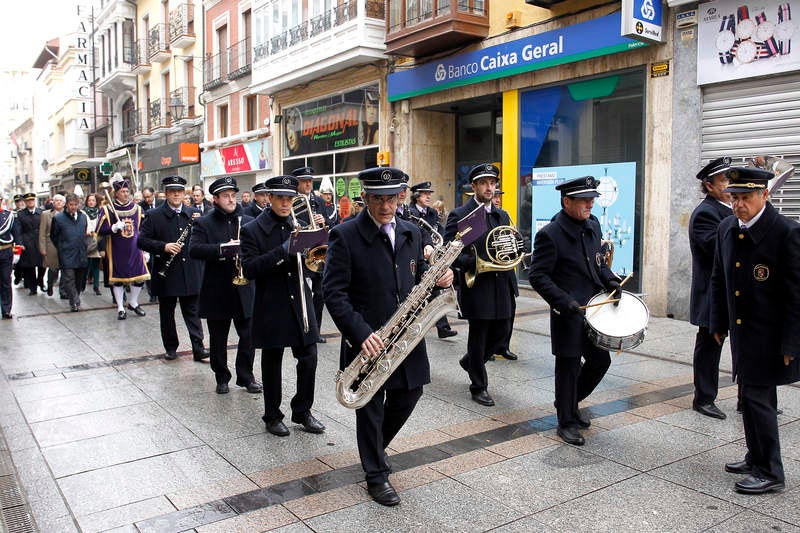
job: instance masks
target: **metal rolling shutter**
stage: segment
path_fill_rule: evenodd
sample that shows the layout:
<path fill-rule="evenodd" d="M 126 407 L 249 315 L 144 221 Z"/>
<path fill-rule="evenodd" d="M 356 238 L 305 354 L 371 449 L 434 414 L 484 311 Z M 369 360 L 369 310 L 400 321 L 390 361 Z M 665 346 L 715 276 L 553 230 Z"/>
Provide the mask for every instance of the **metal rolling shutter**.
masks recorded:
<path fill-rule="evenodd" d="M 800 73 L 739 82 L 703 88 L 702 129 L 701 157 L 704 161 L 723 156 L 731 156 L 736 162 L 755 155 L 771 155 L 785 158 L 795 166 L 795 175 L 787 181 L 783 187 L 772 196 L 772 203 L 784 214 L 800 220 L 800 119 Z"/>

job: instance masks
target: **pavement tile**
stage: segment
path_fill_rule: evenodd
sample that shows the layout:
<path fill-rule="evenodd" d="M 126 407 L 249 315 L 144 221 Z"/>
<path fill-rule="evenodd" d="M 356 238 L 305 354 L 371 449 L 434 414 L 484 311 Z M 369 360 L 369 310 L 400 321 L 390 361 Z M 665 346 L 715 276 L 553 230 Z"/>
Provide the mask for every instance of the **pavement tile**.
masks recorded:
<path fill-rule="evenodd" d="M 537 407 L 530 407 L 513 411 L 491 415 L 491 418 L 507 424 L 513 424 L 539 418 L 553 414 L 555 412 L 551 402 L 550 409 Z"/>
<path fill-rule="evenodd" d="M 184 509 L 216 500 L 225 498 L 253 490 L 259 487 L 245 476 L 240 475 L 200 487 L 194 487 L 173 492 L 165 495 L 177 509 Z"/>
<path fill-rule="evenodd" d="M 297 522 L 297 518 L 282 506 L 276 505 L 257 510 L 230 518 L 195 528 L 198 533 L 251 533 L 269 531 Z"/>
<path fill-rule="evenodd" d="M 307 527 L 304 523 L 300 522 L 296 522 L 289 525 L 274 529 L 270 530 L 271 533 L 311 533 L 313 530 Z"/>
<path fill-rule="evenodd" d="M 260 487 L 264 487 L 297 479 L 331 470 L 330 466 L 317 459 L 310 460 L 287 464 L 266 470 L 248 474 L 249 478 Z"/>
<path fill-rule="evenodd" d="M 666 403 L 680 407 L 684 409 L 691 409 L 693 402 L 693 395 L 688 395 L 680 397 L 673 399 L 665 400 L 665 404 Z"/>
<path fill-rule="evenodd" d="M 537 520 L 532 516 L 526 516 L 492 530 L 493 533 L 547 533 L 555 530 L 546 526 Z"/>
<path fill-rule="evenodd" d="M 703 415 L 691 409 L 685 409 L 661 416 L 657 420 L 671 425 L 707 435 L 730 442 L 743 438 L 744 432 L 741 416 L 736 411 L 736 397 L 714 402 L 728 417 L 724 420 L 720 420 Z"/>
<path fill-rule="evenodd" d="M 645 418 L 626 412 L 617 413 L 591 419 L 592 425 L 605 429 L 614 429 L 642 422 L 646 420 Z"/>
<path fill-rule="evenodd" d="M 452 476 L 504 460 L 503 456 L 484 450 L 479 449 L 434 462 L 428 466 L 433 469 L 447 476 Z"/>
<path fill-rule="evenodd" d="M 673 378 L 678 377 L 680 381 L 688 375 L 690 376 L 689 382 L 691 382 L 691 368 L 683 365 L 677 365 L 671 362 L 653 359 L 648 359 L 640 362 L 616 366 L 612 365 L 607 374 L 631 379 L 637 381 L 649 382 L 657 384 L 662 384 L 665 378 Z"/>
<path fill-rule="evenodd" d="M 785 533 L 800 533 L 800 527 L 780 519 L 767 516 L 751 511 L 744 511 L 706 530 L 705 533 L 774 533 L 778 532 Z"/>
<path fill-rule="evenodd" d="M 558 531 L 570 532 L 583 531 L 606 531 L 639 533 L 643 531 L 700 531 L 719 523 L 739 513 L 742 508 L 726 502 L 647 475 L 642 474 L 613 485 L 602 491 L 597 491 L 534 514 L 533 518 Z"/>
<path fill-rule="evenodd" d="M 150 401 L 138 388 L 130 384 L 126 384 L 111 388 L 59 397 L 57 402 L 50 399 L 45 399 L 26 402 L 20 402 L 20 407 L 27 419 L 31 423 L 109 409 Z"/>
<path fill-rule="evenodd" d="M 782 493 L 777 494 L 773 493 L 763 496 L 752 497 L 755 501 L 750 510 L 770 517 L 789 522 L 796 525 L 800 524 L 800 509 L 797 504 L 800 488 L 798 488 L 798 472 L 791 475 L 787 471 L 787 481 L 793 481 L 793 484 L 787 484 L 787 490 Z"/>
<path fill-rule="evenodd" d="M 392 484 L 398 492 L 408 490 L 415 487 L 430 483 L 443 478 L 444 474 L 426 466 L 420 466 L 390 474 L 390 480 Z M 366 487 L 366 482 L 362 482 L 362 486 Z"/>
<path fill-rule="evenodd" d="M 353 484 L 322 493 L 314 494 L 290 501 L 284 502 L 283 506 L 300 519 L 305 520 L 310 518 L 342 509 L 367 501 L 371 499 L 366 490 L 357 484 Z"/>
<path fill-rule="evenodd" d="M 506 458 L 510 458 L 533 452 L 546 447 L 552 446 L 555 444 L 552 440 L 540 435 L 529 435 L 518 438 L 502 443 L 487 447 L 486 450 L 490 451 Z"/>
<path fill-rule="evenodd" d="M 721 386 L 718 391 L 717 400 L 722 400 L 730 398 L 734 398 L 738 397 L 738 385 L 730 385 L 728 386 Z M 720 381 L 722 382 L 723 378 L 721 377 Z"/>
<path fill-rule="evenodd" d="M 722 445 L 724 441 L 705 435 L 675 427 L 655 420 L 644 420 L 643 422 L 600 433 L 588 440 L 583 449 L 642 471 L 649 470 Z"/>
<path fill-rule="evenodd" d="M 682 411 L 682 408 L 663 402 L 659 402 L 651 405 L 635 408 L 628 411 L 631 414 L 639 417 L 651 419 Z"/>
<path fill-rule="evenodd" d="M 225 503 L 221 501 L 214 501 L 209 503 L 176 512 L 158 516 L 140 521 L 135 524 L 140 533 L 161 533 L 169 531 L 179 532 L 190 530 L 202 524 L 218 522 L 227 518 L 235 516 L 235 512 Z"/>
<path fill-rule="evenodd" d="M 31 384 L 23 387 L 19 387 L 14 390 L 14 394 L 19 402 L 23 403 L 72 395 L 129 385 L 130 381 L 117 372 L 112 373 L 92 374 L 87 376 L 65 379 L 63 374 L 57 374 L 61 378 L 56 381 L 50 381 L 45 383 Z"/>
<path fill-rule="evenodd" d="M 36 441 L 28 425 L 19 424 L 6 427 L 3 428 L 3 431 L 8 449 L 12 451 L 24 450 L 34 448 L 37 446 Z"/>
<path fill-rule="evenodd" d="M 398 453 L 400 453 L 428 446 L 434 446 L 452 439 L 451 436 L 437 429 L 421 433 L 418 433 L 408 437 L 397 438 L 393 439 L 388 448 Z M 356 452 L 355 460 L 358 461 L 358 456 Z M 328 463 L 327 459 L 325 462 Z"/>
<path fill-rule="evenodd" d="M 100 512 L 77 517 L 78 524 L 84 533 L 93 533 L 124 526 L 130 526 L 136 522 L 164 514 L 173 513 L 176 509 L 165 496 L 158 496 Z"/>
<path fill-rule="evenodd" d="M 440 428 L 440 431 L 446 434 L 456 438 L 475 434 L 505 426 L 507 424 L 488 418 L 479 419 L 452 425 Z"/>
<path fill-rule="evenodd" d="M 336 469 L 354 465 L 360 465 L 360 457 L 358 451 L 352 449 L 339 452 L 316 456 L 317 459 L 330 467 Z"/>

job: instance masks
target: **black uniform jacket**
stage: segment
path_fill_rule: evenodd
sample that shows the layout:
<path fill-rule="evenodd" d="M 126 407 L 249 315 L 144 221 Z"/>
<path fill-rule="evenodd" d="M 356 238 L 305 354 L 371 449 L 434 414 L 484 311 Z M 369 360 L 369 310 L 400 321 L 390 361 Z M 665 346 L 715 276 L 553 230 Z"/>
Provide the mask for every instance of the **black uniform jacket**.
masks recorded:
<path fill-rule="evenodd" d="M 246 285 L 238 286 L 231 282 L 237 274 L 235 257 L 224 257 L 220 252 L 220 244 L 237 238 L 239 227 L 238 216 L 242 217 L 241 222 L 242 226 L 252 221 L 252 217 L 242 214 L 242 208 L 238 206 L 230 215 L 219 209 L 215 209 L 205 216 L 196 219 L 191 234 L 189 253 L 191 257 L 205 261 L 205 268 L 199 302 L 199 317 L 215 320 L 248 318 L 252 316 L 255 293 L 255 282 L 251 281 Z"/>
<path fill-rule="evenodd" d="M 203 275 L 203 262 L 189 257 L 188 247 L 191 230 L 185 239 L 183 247 L 166 272 L 166 277 L 159 274 L 164 268 L 165 263 L 171 255 L 164 251 L 164 246 L 168 243 L 176 242 L 188 224 L 198 218 L 192 218 L 198 211 L 182 204 L 180 214 L 176 213 L 166 201 L 160 206 L 149 210 L 141 225 L 137 245 L 142 250 L 151 254 L 154 266 L 151 278 L 151 291 L 154 296 L 191 296 L 199 294 Z"/>
<path fill-rule="evenodd" d="M 387 236 L 383 234 L 365 209 L 352 220 L 334 227 L 331 231 L 323 279 L 324 296 L 330 315 L 343 336 L 340 354 L 340 368 L 345 368 L 361 350 L 363 341 L 386 322 L 419 281 L 427 267 L 423 257 L 422 238 L 419 228 L 408 222 L 395 217 L 395 249 L 393 253 Z M 386 383 L 386 389 L 407 389 L 419 387 L 430 382 L 430 370 L 424 338 L 410 353 Z"/>
<path fill-rule="evenodd" d="M 510 225 L 510 218 L 507 212 L 492 206 L 491 212 L 487 213 L 487 232 L 470 246 L 465 248 L 453 264 L 458 275 L 461 314 L 466 319 L 477 319 L 490 320 L 511 318 L 515 312 L 515 297 L 518 293 L 516 275 L 513 270 L 480 273 L 476 278 L 472 288 L 467 288 L 463 278 L 466 271 L 474 271 L 476 266 L 475 252 L 484 260 L 489 261 L 486 246 L 489 230 L 502 225 Z M 454 209 L 448 214 L 444 238 L 446 242 L 452 241 L 458 231 L 458 222 L 476 208 L 479 204 L 471 198 L 465 204 Z"/>
<path fill-rule="evenodd" d="M 534 257 L 530 271 L 529 280 L 532 286 L 552 308 L 550 318 L 552 354 L 563 357 L 577 357 L 582 355 L 585 337 L 583 315 L 569 312 L 568 307 L 572 300 L 583 306 L 596 294 L 604 289 L 610 281 L 619 279 L 607 266 L 600 248 L 601 240 L 601 228 L 595 216 L 583 222 L 575 221 L 562 210 L 545 226 L 536 233 L 533 248 Z"/>
<path fill-rule="evenodd" d="M 313 213 L 322 215 L 324 219 L 324 225 L 328 227 L 333 226 L 328 216 L 324 200 L 315 193 L 313 191 L 309 196 L 309 200 Z M 309 213 L 301 208 L 297 211 L 301 211 L 297 216 L 298 221 L 305 227 L 310 224 Z M 298 199 L 297 204 L 303 206 Z"/>
<path fill-rule="evenodd" d="M 261 209 L 255 201 L 251 201 L 249 205 L 241 207 L 241 213 L 249 216 L 254 219 L 258 217 L 264 209 Z"/>
<path fill-rule="evenodd" d="M 440 224 L 438 214 L 436 210 L 430 207 L 426 209 L 424 216 L 416 204 L 412 204 L 408 209 L 408 214 L 412 217 L 420 218 L 424 220 L 436 231 L 441 234 L 443 233 L 443 229 Z M 424 244 L 428 244 L 433 245 L 432 235 L 430 232 L 423 229 L 422 233 Z"/>
<path fill-rule="evenodd" d="M 39 250 L 39 229 L 42 213 L 41 209 L 36 208 L 32 214 L 26 207 L 18 212 L 17 221 L 19 228 L 21 240 L 19 243 L 25 247 L 18 262 L 19 268 L 25 268 L 43 266 L 43 261 L 42 256 Z"/>
<path fill-rule="evenodd" d="M 708 328 L 710 323 L 710 281 L 717 238 L 717 231 L 721 221 L 732 214 L 731 208 L 723 204 L 711 196 L 707 196 L 694 210 L 689 221 L 689 236 L 692 259 L 692 280 L 690 300 L 690 322 L 695 325 Z"/>
<path fill-rule="evenodd" d="M 711 283 L 711 331 L 721 333 L 730 331 L 733 373 L 742 383 L 765 386 L 792 383 L 800 379 L 800 303 L 800 224 L 780 215 L 769 202 L 759 220 L 747 230 L 740 230 L 737 217 L 730 216 L 720 224 Z M 786 367 L 782 355 L 792 355 L 796 358 Z"/>
<path fill-rule="evenodd" d="M 319 336 L 313 305 L 311 288 L 308 279 L 311 273 L 303 267 L 303 277 L 302 286 L 304 291 L 309 332 L 303 332 L 302 311 L 296 254 L 288 254 L 282 245 L 289 238 L 291 231 L 291 218 L 278 216 L 271 210 L 265 210 L 258 218 L 243 226 L 241 234 L 241 259 L 245 277 L 255 283 L 255 303 L 253 317 L 253 340 L 255 348 L 276 348 L 294 346 L 305 346 L 315 343 Z"/>

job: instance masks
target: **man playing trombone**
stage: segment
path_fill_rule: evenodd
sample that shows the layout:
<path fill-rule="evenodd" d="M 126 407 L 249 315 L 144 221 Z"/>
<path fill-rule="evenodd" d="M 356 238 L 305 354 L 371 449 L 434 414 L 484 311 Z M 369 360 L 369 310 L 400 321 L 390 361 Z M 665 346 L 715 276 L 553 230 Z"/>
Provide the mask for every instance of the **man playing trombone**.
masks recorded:
<path fill-rule="evenodd" d="M 137 244 L 140 249 L 151 254 L 154 273 L 151 279 L 151 292 L 158 300 L 161 336 L 165 351 L 165 359 L 172 360 L 176 358 L 179 342 L 175 319 L 175 309 L 178 302 L 190 337 L 194 360 L 199 361 L 210 356 L 204 346 L 202 325 L 198 313 L 198 300 L 203 267 L 203 263 L 188 256 L 188 245 L 192 222 L 201 216 L 198 211 L 183 205 L 182 201 L 185 190 L 186 180 L 180 176 L 167 176 L 161 180 L 167 199 L 160 206 L 150 209 L 143 221 Z"/>
<path fill-rule="evenodd" d="M 277 436 L 289 436 L 289 430 L 283 421 L 284 415 L 280 408 L 282 396 L 282 381 L 281 372 L 284 349 L 289 346 L 297 362 L 297 391 L 291 401 L 292 421 L 303 426 L 308 433 L 323 433 L 326 427 L 310 413 L 314 398 L 317 351 L 316 343 L 319 333 L 312 303 L 309 275 L 299 254 L 289 253 L 289 240 L 295 228 L 296 221 L 292 209 L 293 198 L 297 196 L 298 180 L 292 176 L 276 176 L 266 181 L 271 208 L 241 229 L 241 259 L 244 277 L 256 282 L 253 321 L 253 342 L 255 347 L 262 349 L 261 363 L 265 410 L 263 418 L 267 431 Z"/>
<path fill-rule="evenodd" d="M 232 376 L 227 363 L 227 342 L 232 321 L 239 337 L 235 364 L 236 374 L 236 384 L 251 393 L 260 393 L 263 387 L 255 380 L 253 373 L 254 351 L 252 340 L 252 317 L 255 288 L 242 274 L 240 256 L 240 234 L 242 226 L 254 219 L 243 213 L 243 208 L 236 203 L 237 182 L 233 177 L 222 177 L 212 183 L 209 190 L 214 197 L 215 208 L 205 216 L 196 219 L 189 244 L 189 256 L 205 263 L 199 300 L 200 316 L 206 319 L 210 336 L 211 368 L 216 378 L 216 392 L 221 395 L 229 392 L 228 383 Z"/>

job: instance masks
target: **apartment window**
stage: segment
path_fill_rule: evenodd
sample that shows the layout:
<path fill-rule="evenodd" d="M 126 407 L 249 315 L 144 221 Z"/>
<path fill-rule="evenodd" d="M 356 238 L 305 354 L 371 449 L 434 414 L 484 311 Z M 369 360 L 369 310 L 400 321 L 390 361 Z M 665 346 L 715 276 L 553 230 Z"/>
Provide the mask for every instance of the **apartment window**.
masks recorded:
<path fill-rule="evenodd" d="M 217 106 L 218 111 L 217 115 L 218 131 L 220 138 L 229 136 L 229 109 L 227 104 Z"/>
<path fill-rule="evenodd" d="M 122 28 L 123 62 L 130 64 L 135 64 L 136 62 L 134 48 L 134 21 L 131 19 L 124 19 Z"/>
<path fill-rule="evenodd" d="M 258 107 L 257 103 L 258 95 L 250 95 L 246 97 L 246 127 L 247 131 L 252 131 L 258 129 L 259 126 L 258 121 Z"/>

